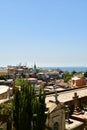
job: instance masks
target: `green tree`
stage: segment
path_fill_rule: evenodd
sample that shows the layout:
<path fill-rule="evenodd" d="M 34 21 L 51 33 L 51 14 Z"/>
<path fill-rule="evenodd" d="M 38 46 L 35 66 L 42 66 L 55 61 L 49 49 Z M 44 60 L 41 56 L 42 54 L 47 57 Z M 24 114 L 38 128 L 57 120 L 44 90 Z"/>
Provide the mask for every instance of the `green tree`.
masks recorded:
<path fill-rule="evenodd" d="M 12 128 L 12 102 L 5 104 L 0 104 L 0 121 L 3 122 L 7 122 L 7 130 L 11 130 Z"/>
<path fill-rule="evenodd" d="M 7 75 L 0 75 L 0 80 L 6 80 L 7 79 Z"/>
<path fill-rule="evenodd" d="M 77 73 L 74 69 L 72 72 L 72 76 Z"/>
<path fill-rule="evenodd" d="M 14 94 L 13 107 L 14 105 L 13 110 L 14 127 L 17 129 L 15 130 L 22 130 L 26 129 L 27 130 L 31 129 L 32 113 L 32 100 L 34 96 L 34 89 L 29 85 L 28 84 L 28 83 L 22 80 L 21 86 L 21 90 L 20 91 L 17 87 L 15 90 Z"/>
<path fill-rule="evenodd" d="M 64 82 L 67 82 L 71 79 L 72 75 L 72 74 L 66 71 L 64 74 L 64 78 L 63 76 Z"/>
<path fill-rule="evenodd" d="M 84 72 L 84 77 L 87 77 L 87 71 Z"/>
<path fill-rule="evenodd" d="M 35 93 L 34 87 L 32 87 L 32 86 L 27 83 L 29 82 L 22 80 L 24 79 L 17 79 L 16 84 L 16 85 L 20 85 L 21 87 L 20 89 L 16 88 L 15 88 L 14 92 L 13 105 L 13 116 L 14 126 L 16 130 L 30 130 L 34 129 L 32 130 L 37 130 L 41 129 L 44 130 L 45 126 L 45 119 L 46 121 L 45 112 L 45 94 L 43 90 L 41 89 L 40 89 L 38 97 Z M 43 115 L 43 119 L 42 117 Z"/>
<path fill-rule="evenodd" d="M 33 130 L 45 130 L 46 114 L 45 113 L 46 108 L 45 99 L 45 93 L 43 89 L 41 89 L 40 88 L 38 97 L 35 98 L 34 105 L 34 112 L 33 110 L 34 114 L 34 116 L 33 119 L 34 117 L 33 123 L 34 125 Z M 43 118 L 42 119 L 42 117 L 43 117 Z"/>
<path fill-rule="evenodd" d="M 22 78 L 17 78 L 15 81 L 15 85 L 18 86 L 22 86 L 26 84 L 27 83 L 26 80 L 25 80 Z"/>

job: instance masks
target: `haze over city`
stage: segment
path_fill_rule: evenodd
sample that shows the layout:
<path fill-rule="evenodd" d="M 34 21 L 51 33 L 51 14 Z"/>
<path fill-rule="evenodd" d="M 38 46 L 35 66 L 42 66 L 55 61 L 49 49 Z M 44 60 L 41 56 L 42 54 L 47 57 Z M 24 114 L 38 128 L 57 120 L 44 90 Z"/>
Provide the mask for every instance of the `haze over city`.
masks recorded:
<path fill-rule="evenodd" d="M 35 63 L 39 66 L 87 66 L 87 54 L 86 56 L 87 48 L 87 1 L 85 0 L 31 0 L 2 0 L 4 1 L 0 1 L 0 57 L 1 63 L 0 61 L 0 66 L 12 65 L 16 65 L 20 63 L 20 62 L 24 64 L 31 65 Z"/>

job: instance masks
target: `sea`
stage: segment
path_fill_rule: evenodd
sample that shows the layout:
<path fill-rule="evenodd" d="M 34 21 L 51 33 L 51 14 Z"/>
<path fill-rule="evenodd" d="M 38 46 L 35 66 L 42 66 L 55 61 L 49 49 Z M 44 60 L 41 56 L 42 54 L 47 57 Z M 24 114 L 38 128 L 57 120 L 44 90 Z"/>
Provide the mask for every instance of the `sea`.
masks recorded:
<path fill-rule="evenodd" d="M 87 67 L 43 67 L 44 69 L 51 70 L 61 70 L 70 72 L 74 71 L 79 72 L 86 72 L 87 71 Z"/>

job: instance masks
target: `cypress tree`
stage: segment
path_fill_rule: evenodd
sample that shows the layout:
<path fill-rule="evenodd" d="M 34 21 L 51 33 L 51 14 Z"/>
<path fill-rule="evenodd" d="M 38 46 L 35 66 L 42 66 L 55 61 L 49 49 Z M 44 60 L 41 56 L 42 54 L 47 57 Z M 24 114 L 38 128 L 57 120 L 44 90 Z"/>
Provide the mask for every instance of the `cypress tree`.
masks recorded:
<path fill-rule="evenodd" d="M 46 119 L 45 112 L 46 107 L 45 104 L 45 94 L 43 90 L 41 89 L 40 88 L 38 97 L 35 93 L 35 91 L 34 87 L 33 87 L 26 82 L 22 80 L 18 80 L 22 82 L 21 83 L 19 82 L 17 83 L 21 85 L 21 89 L 15 88 L 13 102 L 13 116 L 14 126 L 16 130 L 25 130 L 23 129 L 28 130 L 45 130 L 45 123 Z"/>
<path fill-rule="evenodd" d="M 45 130 L 45 125 L 46 117 L 45 112 L 46 108 L 45 101 L 45 93 L 42 88 L 41 90 L 40 88 L 38 97 L 36 97 L 34 104 L 34 128 L 32 129 L 37 130 Z"/>
<path fill-rule="evenodd" d="M 21 83 L 21 90 L 20 90 L 16 88 L 14 93 L 13 106 L 14 106 L 13 109 L 13 114 L 14 126 L 16 130 L 22 130 L 26 129 L 27 130 L 31 129 L 32 114 L 32 100 L 34 93 L 34 92 L 33 88 L 29 85 L 28 84 L 28 83 L 24 81 L 22 85 Z"/>

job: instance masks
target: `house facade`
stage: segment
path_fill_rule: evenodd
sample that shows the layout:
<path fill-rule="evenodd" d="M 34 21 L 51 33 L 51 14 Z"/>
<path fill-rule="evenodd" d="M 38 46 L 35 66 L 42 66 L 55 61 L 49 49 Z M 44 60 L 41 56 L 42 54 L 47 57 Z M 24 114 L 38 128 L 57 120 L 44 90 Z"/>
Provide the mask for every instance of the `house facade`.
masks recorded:
<path fill-rule="evenodd" d="M 71 80 L 71 86 L 74 87 L 78 87 L 86 85 L 86 80 L 84 78 L 80 78 L 75 76 L 75 78 L 74 76 Z"/>

